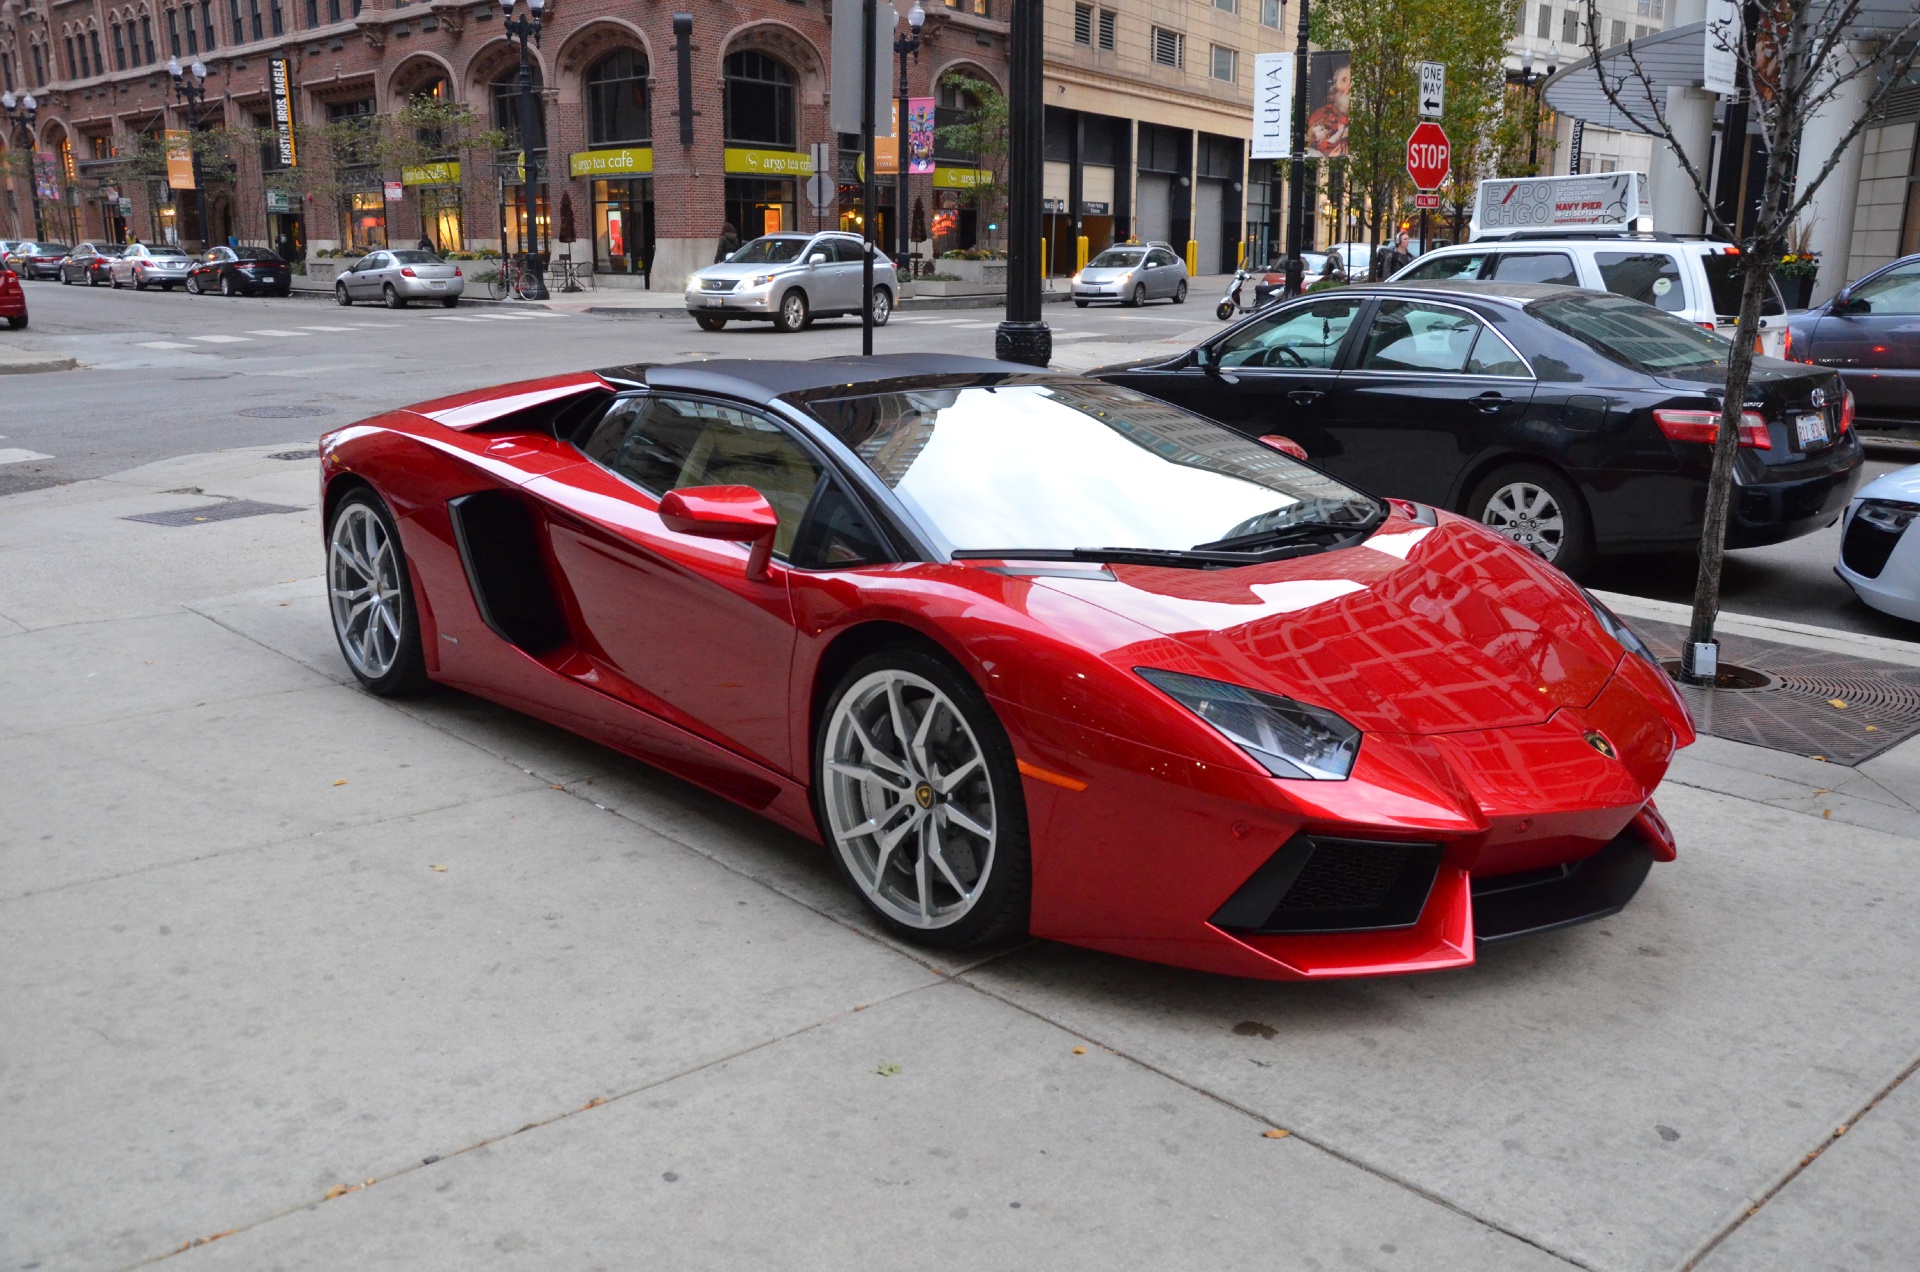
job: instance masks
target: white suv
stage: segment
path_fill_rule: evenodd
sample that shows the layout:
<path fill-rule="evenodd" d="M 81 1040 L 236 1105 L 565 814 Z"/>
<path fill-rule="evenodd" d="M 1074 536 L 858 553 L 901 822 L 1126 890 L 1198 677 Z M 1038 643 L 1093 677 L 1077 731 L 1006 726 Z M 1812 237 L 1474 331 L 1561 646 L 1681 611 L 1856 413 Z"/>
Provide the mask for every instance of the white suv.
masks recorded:
<path fill-rule="evenodd" d="M 1737 269 L 1739 249 L 1725 243 L 1660 234 L 1615 232 L 1587 234 L 1523 234 L 1434 249 L 1394 275 L 1392 281 L 1477 279 L 1558 284 L 1614 293 L 1642 301 L 1730 339 L 1736 323 L 1741 284 Z M 1774 358 L 1784 355 L 1786 334 L 1785 308 L 1777 289 L 1770 283 L 1770 294 L 1763 300 L 1761 352 Z"/>

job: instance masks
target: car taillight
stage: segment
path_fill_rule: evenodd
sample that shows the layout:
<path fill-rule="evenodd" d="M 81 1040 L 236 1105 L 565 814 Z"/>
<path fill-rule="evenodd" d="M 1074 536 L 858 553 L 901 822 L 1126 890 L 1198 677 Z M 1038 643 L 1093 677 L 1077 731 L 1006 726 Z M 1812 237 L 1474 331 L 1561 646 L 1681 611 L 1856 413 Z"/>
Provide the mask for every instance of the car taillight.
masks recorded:
<path fill-rule="evenodd" d="M 1712 410 L 1680 410 L 1663 408 L 1654 410 L 1654 418 L 1661 432 L 1670 440 L 1711 444 L 1717 439 L 1720 413 Z M 1763 417 L 1759 412 L 1747 411 L 1742 413 L 1739 427 L 1738 446 L 1763 450 L 1771 449 L 1771 440 Z"/>
<path fill-rule="evenodd" d="M 401 271 L 401 276 L 412 278 L 417 276 L 413 268 L 409 267 L 403 267 Z"/>
<path fill-rule="evenodd" d="M 463 276 L 460 268 L 457 265 L 455 269 L 454 277 L 458 278 Z"/>
<path fill-rule="evenodd" d="M 1794 361 L 1793 342 L 1791 327 L 1784 331 L 1781 356 L 1783 360 Z"/>
<path fill-rule="evenodd" d="M 1854 395 L 1851 390 L 1845 390 L 1842 406 L 1837 424 L 1837 436 L 1844 436 L 1853 426 L 1856 415 L 1856 404 Z"/>

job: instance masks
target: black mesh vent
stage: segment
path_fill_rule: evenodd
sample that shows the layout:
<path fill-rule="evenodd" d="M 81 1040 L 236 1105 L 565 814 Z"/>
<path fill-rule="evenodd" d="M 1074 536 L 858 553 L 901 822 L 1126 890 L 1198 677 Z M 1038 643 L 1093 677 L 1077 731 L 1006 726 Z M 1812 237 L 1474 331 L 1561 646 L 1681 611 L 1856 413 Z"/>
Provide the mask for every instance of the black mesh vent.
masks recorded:
<path fill-rule="evenodd" d="M 1352 909 L 1379 905 L 1408 862 L 1409 846 L 1396 844 L 1338 843 L 1321 841 L 1280 903 L 1280 910 Z"/>
<path fill-rule="evenodd" d="M 1221 927 L 1269 934 L 1360 931 L 1409 926 L 1418 921 L 1442 856 L 1440 845 L 1344 839 L 1300 834 L 1290 840 L 1244 884 L 1212 918 Z"/>
<path fill-rule="evenodd" d="M 1842 559 L 1847 568 L 1866 578 L 1878 578 L 1901 536 L 1868 522 L 1865 518 L 1856 514 L 1846 531 L 1842 546 Z"/>

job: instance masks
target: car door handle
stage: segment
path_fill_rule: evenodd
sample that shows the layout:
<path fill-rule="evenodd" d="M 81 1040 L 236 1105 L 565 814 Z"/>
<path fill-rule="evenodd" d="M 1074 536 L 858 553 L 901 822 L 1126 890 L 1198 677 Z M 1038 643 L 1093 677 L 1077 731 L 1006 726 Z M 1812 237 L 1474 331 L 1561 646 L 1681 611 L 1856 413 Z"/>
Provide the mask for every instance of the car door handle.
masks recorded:
<path fill-rule="evenodd" d="M 1497 392 L 1488 392 L 1474 399 L 1475 406 L 1484 414 L 1494 414 L 1510 404 L 1510 399 Z"/>
<path fill-rule="evenodd" d="M 1290 402 L 1300 406 L 1309 406 L 1316 402 L 1324 395 L 1323 391 L 1314 389 L 1297 389 L 1288 392 L 1287 397 Z"/>

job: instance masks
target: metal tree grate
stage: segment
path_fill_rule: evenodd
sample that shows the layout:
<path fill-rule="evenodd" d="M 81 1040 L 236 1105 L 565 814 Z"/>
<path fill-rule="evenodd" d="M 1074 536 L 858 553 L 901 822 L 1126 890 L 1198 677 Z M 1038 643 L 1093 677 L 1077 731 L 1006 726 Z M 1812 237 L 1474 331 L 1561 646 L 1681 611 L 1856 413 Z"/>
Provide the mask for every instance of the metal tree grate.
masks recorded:
<path fill-rule="evenodd" d="M 248 500 L 237 499 L 208 505 L 128 516 L 125 520 L 170 527 L 185 527 L 206 522 L 225 521 L 264 515 L 292 513 L 303 511 L 300 507 L 278 505 Z"/>
<path fill-rule="evenodd" d="M 1677 685 L 1700 733 L 1854 766 L 1920 732 L 1920 669 L 1841 654 L 1722 633 L 1719 638 L 1721 662 L 1763 672 L 1771 682 L 1756 689 L 1712 689 L 1682 684 Z M 1662 660 L 1677 659 L 1686 637 L 1685 626 L 1636 618 L 1631 625 Z"/>
<path fill-rule="evenodd" d="M 315 459 L 318 455 L 317 449 L 305 449 L 276 452 L 268 455 L 267 459 L 279 461 L 299 461 Z"/>

